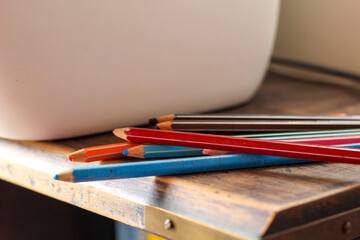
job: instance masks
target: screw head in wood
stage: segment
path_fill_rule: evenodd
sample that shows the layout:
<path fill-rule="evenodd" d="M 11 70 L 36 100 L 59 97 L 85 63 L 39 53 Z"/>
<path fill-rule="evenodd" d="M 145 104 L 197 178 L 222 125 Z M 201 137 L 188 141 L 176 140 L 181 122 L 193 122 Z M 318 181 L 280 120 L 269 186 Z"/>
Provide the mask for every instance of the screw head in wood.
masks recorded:
<path fill-rule="evenodd" d="M 347 221 L 343 224 L 343 232 L 347 234 L 350 233 L 351 229 L 351 222 Z"/>
<path fill-rule="evenodd" d="M 172 219 L 166 218 L 168 219 L 165 219 L 164 224 L 164 228 L 167 230 L 171 230 L 169 229 L 173 228 L 173 224 L 171 220 Z"/>

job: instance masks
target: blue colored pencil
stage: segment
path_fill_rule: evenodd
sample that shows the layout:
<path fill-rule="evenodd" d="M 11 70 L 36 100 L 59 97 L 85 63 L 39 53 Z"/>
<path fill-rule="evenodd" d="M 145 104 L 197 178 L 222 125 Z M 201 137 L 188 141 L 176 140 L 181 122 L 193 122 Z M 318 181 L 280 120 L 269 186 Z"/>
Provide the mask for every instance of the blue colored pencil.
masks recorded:
<path fill-rule="evenodd" d="M 313 161 L 280 157 L 260 155 L 250 154 L 234 154 L 230 155 L 206 156 L 162 160 L 135 162 L 115 164 L 78 167 L 55 175 L 53 179 L 70 182 L 78 182 L 104 180 L 130 178 L 153 176 L 172 175 L 194 173 L 216 171 L 238 169 L 261 167 L 281 165 L 313 162 Z"/>

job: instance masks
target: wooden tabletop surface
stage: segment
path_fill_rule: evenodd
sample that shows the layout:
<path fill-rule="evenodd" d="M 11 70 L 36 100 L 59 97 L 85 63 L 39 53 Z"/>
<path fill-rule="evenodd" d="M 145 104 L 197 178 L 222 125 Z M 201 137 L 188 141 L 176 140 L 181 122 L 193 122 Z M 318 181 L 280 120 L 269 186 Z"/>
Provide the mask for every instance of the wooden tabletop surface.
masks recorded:
<path fill-rule="evenodd" d="M 305 239 L 310 236 L 319 236 L 315 239 L 350 239 L 360 236 L 360 166 L 330 163 L 312 163 L 284 166 L 174 176 L 152 177 L 81 183 L 68 183 L 52 180 L 54 174 L 67 169 L 85 164 L 69 162 L 66 158 L 67 153 L 86 147 L 121 142 L 118 138 L 109 133 L 99 135 L 56 141 L 45 141 L 41 142 L 0 140 L 0 178 L 54 198 L 139 228 L 173 239 L 290 239 Z M 328 114 L 341 112 L 360 115 L 360 94 L 352 89 L 336 86 L 285 78 L 274 74 L 269 74 L 260 90 L 250 103 L 220 111 L 225 113 L 270 114 Z M 172 228 L 166 229 L 163 222 L 167 219 L 172 220 Z"/>

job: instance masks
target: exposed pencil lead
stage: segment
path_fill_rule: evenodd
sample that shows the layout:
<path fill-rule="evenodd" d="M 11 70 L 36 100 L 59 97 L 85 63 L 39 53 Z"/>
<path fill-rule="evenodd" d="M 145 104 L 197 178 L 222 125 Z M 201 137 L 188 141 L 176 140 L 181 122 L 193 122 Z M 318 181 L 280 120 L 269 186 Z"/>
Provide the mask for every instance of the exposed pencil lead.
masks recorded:
<path fill-rule="evenodd" d="M 121 153 L 125 156 L 128 156 L 128 149 L 126 149 Z"/>

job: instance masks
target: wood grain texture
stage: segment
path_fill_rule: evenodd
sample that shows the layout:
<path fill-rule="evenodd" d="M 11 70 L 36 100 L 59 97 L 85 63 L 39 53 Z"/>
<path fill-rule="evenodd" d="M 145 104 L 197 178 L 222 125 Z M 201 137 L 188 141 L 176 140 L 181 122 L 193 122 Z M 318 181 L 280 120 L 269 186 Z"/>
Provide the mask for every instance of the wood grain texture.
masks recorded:
<path fill-rule="evenodd" d="M 299 164 L 292 166 L 285 166 L 184 175 L 180 176 L 149 177 L 75 184 L 51 180 L 54 173 L 83 164 L 68 161 L 65 155 L 82 148 L 119 142 L 118 138 L 109 133 L 103 134 L 59 141 L 39 142 L 25 142 L 0 140 L 0 178 L 27 188 L 136 227 L 147 230 L 145 221 L 163 221 L 159 219 L 147 219 L 145 208 L 152 207 L 171 213 L 220 231 L 242 238 L 258 239 L 269 236 L 331 216 L 360 207 L 360 166 L 326 163 Z M 258 93 L 250 103 L 221 110 L 225 113 L 268 114 L 329 114 L 339 112 L 360 115 L 360 95 L 357 91 L 341 87 L 294 80 L 274 75 L 269 75 Z"/>

